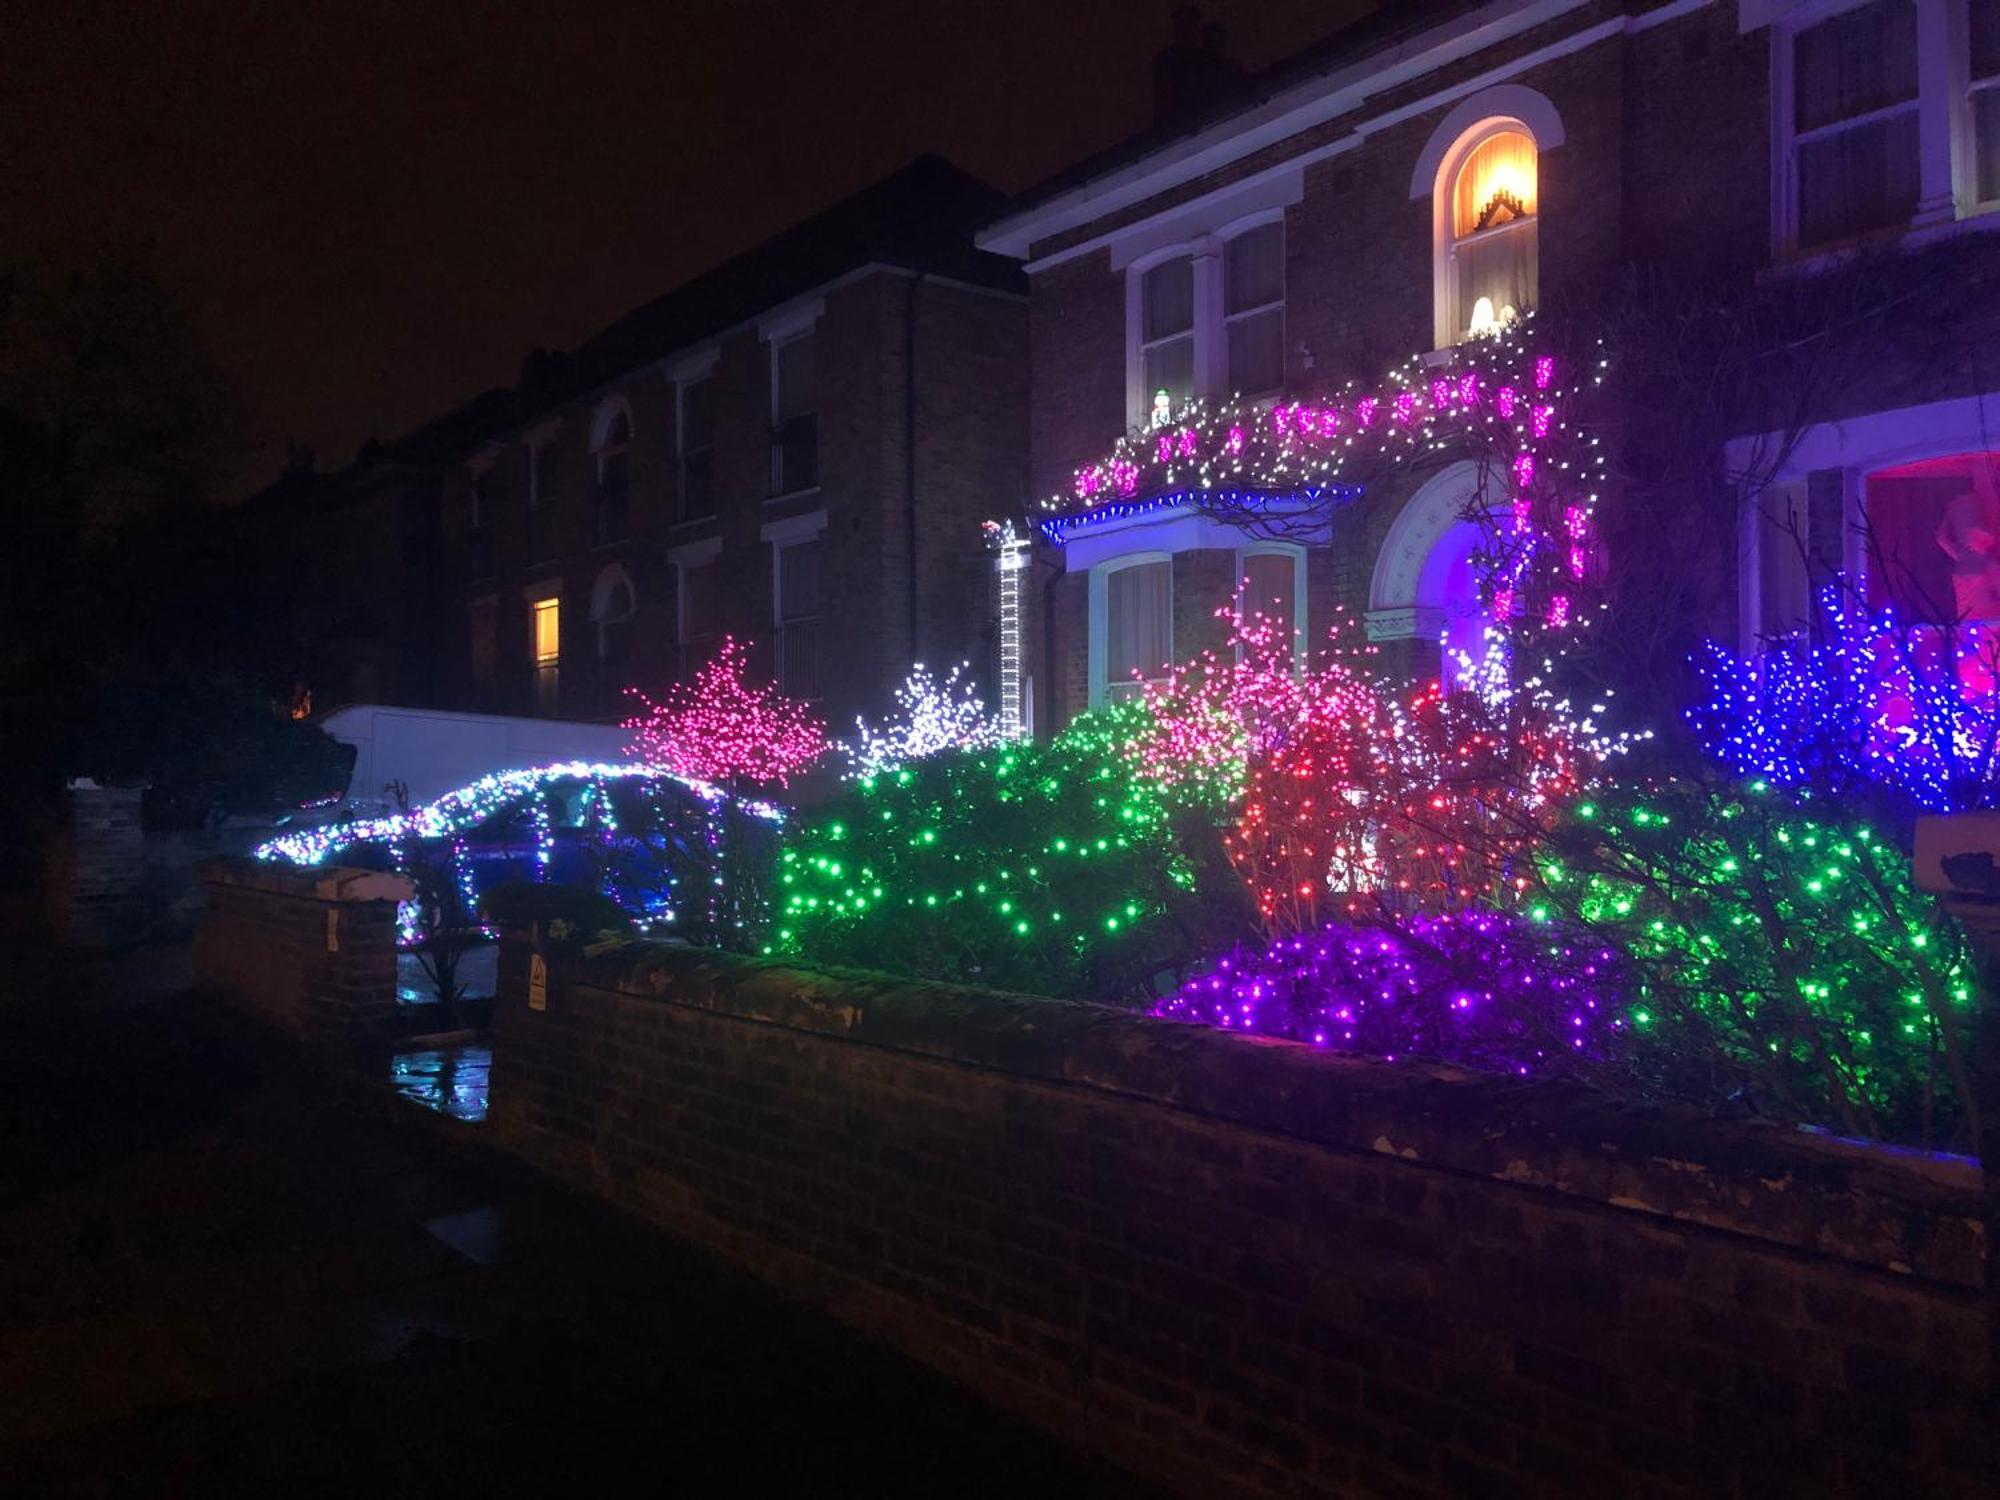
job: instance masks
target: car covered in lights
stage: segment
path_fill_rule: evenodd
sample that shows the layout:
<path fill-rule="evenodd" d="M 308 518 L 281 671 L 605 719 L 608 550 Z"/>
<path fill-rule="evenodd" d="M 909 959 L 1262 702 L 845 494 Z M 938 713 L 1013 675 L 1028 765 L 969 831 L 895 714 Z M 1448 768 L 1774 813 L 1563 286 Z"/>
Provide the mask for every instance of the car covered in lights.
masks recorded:
<path fill-rule="evenodd" d="M 476 926 L 480 898 L 502 885 L 524 882 L 561 884 L 599 891 L 652 930 L 677 933 L 690 941 L 734 945 L 760 909 L 783 815 L 775 808 L 646 764 L 567 763 L 490 775 L 416 808 L 387 817 L 340 822 L 275 838 L 256 849 L 256 858 L 310 866 L 330 864 L 405 873 L 417 888 L 398 914 L 404 943 L 418 946 L 440 931 Z"/>

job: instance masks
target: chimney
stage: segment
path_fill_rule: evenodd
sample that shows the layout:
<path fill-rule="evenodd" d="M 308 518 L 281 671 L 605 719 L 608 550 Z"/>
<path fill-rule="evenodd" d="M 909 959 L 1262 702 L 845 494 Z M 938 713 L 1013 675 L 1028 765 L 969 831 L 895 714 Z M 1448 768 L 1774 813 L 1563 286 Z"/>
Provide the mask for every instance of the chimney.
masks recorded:
<path fill-rule="evenodd" d="M 1177 5 L 1172 18 L 1172 40 L 1155 56 L 1153 86 L 1153 118 L 1156 125 L 1199 113 L 1234 91 L 1247 75 L 1243 68 L 1226 57 L 1226 31 L 1219 22 L 1204 22 L 1199 8 L 1189 2 Z"/>

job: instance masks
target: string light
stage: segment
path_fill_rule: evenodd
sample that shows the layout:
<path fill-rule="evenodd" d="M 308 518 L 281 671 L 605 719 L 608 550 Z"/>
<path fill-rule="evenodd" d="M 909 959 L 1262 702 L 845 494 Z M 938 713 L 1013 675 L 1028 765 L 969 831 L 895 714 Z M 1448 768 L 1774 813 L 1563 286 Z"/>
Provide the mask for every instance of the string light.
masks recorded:
<path fill-rule="evenodd" d="M 1781 640 L 1748 657 L 1710 640 L 1694 659 L 1707 694 L 1685 717 L 1709 751 L 1739 773 L 1826 791 L 1884 788 L 1905 807 L 1947 812 L 2000 805 L 2000 642 L 1986 625 L 1924 626 L 1903 619 L 1891 605 L 1873 611 L 1848 604 L 1846 584 L 1837 578 L 1822 591 L 1820 628 L 1809 638 Z"/>
<path fill-rule="evenodd" d="M 1133 774 L 1128 746 L 1146 711 L 1137 703 L 1081 717 L 1050 741 L 1012 741 L 996 748 L 948 752 L 861 780 L 802 820 L 780 857 L 780 919 L 767 950 L 1045 994 L 1114 998 L 1144 994 L 1156 971 L 1202 958 L 1248 930 L 1247 904 L 1214 845 L 1212 819 L 1186 818 L 1155 783 Z"/>
<path fill-rule="evenodd" d="M 658 704 L 635 688 L 626 691 L 643 708 L 622 726 L 633 734 L 628 754 L 682 776 L 715 783 L 774 784 L 781 788 L 817 763 L 828 748 L 824 724 L 805 703 L 786 697 L 772 684 L 750 685 L 745 678 L 747 647 L 725 635 L 714 657 L 687 683 L 674 683 Z"/>
<path fill-rule="evenodd" d="M 948 750 L 976 750 L 998 745 L 1010 737 L 999 719 L 990 716 L 970 683 L 960 681 L 969 664 L 960 662 L 942 681 L 919 663 L 894 693 L 897 713 L 878 727 L 871 727 L 865 717 L 857 717 L 855 738 L 836 744 L 850 764 L 849 779 L 874 776 Z"/>
<path fill-rule="evenodd" d="M 1623 1033 L 1622 966 L 1615 949 L 1500 913 L 1476 910 L 1433 915 L 1418 914 L 1384 926 L 1337 922 L 1280 939 L 1261 950 L 1238 949 L 1157 1006 L 1154 1014 L 1386 1058 L 1419 1057 L 1514 1075 L 1593 1077 L 1618 1048 Z"/>
<path fill-rule="evenodd" d="M 681 886 L 717 883 L 736 828 L 754 847 L 768 844 L 783 815 L 768 803 L 734 798 L 710 784 L 673 775 L 653 766 L 575 761 L 491 774 L 417 808 L 389 817 L 342 822 L 269 840 L 252 851 L 256 859 L 312 867 L 340 857 L 368 864 L 380 861 L 405 875 L 426 852 L 439 854 L 468 914 L 478 907 L 481 846 L 524 857 L 534 881 L 557 878 L 558 829 L 573 829 L 597 850 L 589 865 L 598 889 L 643 921 L 682 923 Z M 723 926 L 743 927 L 754 920 L 754 912 L 717 907 L 693 927 L 693 936 L 721 937 Z M 423 938 L 423 915 L 416 902 L 399 902 L 398 935 L 407 945 Z M 614 807 L 614 785 L 635 796 L 644 813 L 635 826 L 623 826 Z M 700 841 L 699 871 L 687 868 L 686 834 Z"/>
<path fill-rule="evenodd" d="M 1579 802 L 1537 857 L 1536 885 L 1520 902 L 1530 921 L 1586 930 L 1625 953 L 1635 980 L 1627 1019 L 1658 1065 L 1666 1091 L 1699 1098 L 1737 1092 L 1775 1115 L 1834 1124 L 1851 1134 L 1938 1144 L 1965 1143 L 1972 1112 L 1969 1039 L 1975 1013 L 1970 971 L 1956 929 L 1911 887 L 1908 862 L 1896 848 L 1864 824 L 1819 813 L 1760 780 L 1732 786 L 1675 778 L 1653 789 L 1610 786 Z"/>

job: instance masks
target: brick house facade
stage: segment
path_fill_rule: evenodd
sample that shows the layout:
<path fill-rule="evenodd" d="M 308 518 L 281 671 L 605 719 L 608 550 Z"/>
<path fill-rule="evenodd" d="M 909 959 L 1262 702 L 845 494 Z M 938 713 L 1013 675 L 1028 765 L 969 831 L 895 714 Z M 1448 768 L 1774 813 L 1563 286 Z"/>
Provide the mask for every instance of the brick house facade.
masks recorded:
<path fill-rule="evenodd" d="M 478 397 L 326 484 L 328 497 L 424 476 L 435 527 L 426 564 L 384 549 L 376 570 L 418 592 L 428 612 L 425 661 L 383 697 L 421 707 L 609 720 L 628 713 L 627 685 L 653 694 L 702 665 L 725 633 L 751 643 L 753 668 L 817 703 L 837 732 L 858 712 L 879 712 L 913 661 L 988 669 L 994 650 L 993 570 L 979 524 L 1025 503 L 1026 282 L 1013 261 L 976 250 L 970 234 L 1004 204 L 1001 195 L 937 158 L 925 158 L 626 316 L 571 352 L 529 356 L 518 385 Z M 323 708 L 354 697 L 355 679 L 334 674 L 319 695 Z"/>
<path fill-rule="evenodd" d="M 1815 340 L 1846 347 L 1847 373 L 1803 391 L 1779 436 L 1766 408 L 1726 412 L 1703 463 L 1736 474 L 1750 448 L 1763 455 L 1755 485 L 1687 510 L 1676 567 L 1714 575 L 1720 596 L 1697 623 L 1722 635 L 1769 636 L 1796 623 L 1814 567 L 1868 572 L 1861 533 L 1895 531 L 1921 552 L 1950 491 L 1995 509 L 1987 427 L 2000 421 L 2000 371 L 1982 370 L 1979 351 L 1993 345 L 2000 209 L 2000 9 L 1984 0 L 1452 0 L 1392 8 L 1252 80 L 1230 101 L 1116 147 L 1019 199 L 978 241 L 1022 261 L 1030 279 L 1030 488 L 1037 497 L 1067 496 L 1072 476 L 1150 418 L 1156 389 L 1181 398 L 1257 394 L 1230 377 L 1250 370 L 1275 402 L 1378 382 L 1394 364 L 1424 353 L 1442 364 L 1484 317 L 1472 292 L 1610 332 L 1642 283 L 1657 307 L 1763 294 L 1829 301 Z M 1089 543 L 1038 547 L 1039 600 L 1026 611 L 1042 730 L 1116 692 L 1122 655 L 1170 641 L 1176 660 L 1218 641 L 1215 620 L 1257 548 L 1180 508 L 1097 529 Z M 1474 479 L 1447 464 L 1374 486 L 1295 552 L 1305 637 L 1317 644 L 1338 609 L 1360 618 L 1379 649 L 1414 673 L 1438 671 L 1438 634 L 1481 608 L 1459 558 Z M 1898 276 L 1918 283 L 1901 312 L 1844 329 L 1836 286 L 1885 286 Z M 1808 566 L 1771 541 L 1774 513 L 1810 539 Z M 1613 422 L 1627 445 L 1657 414 L 1635 400 Z M 1283 330 L 1260 346 L 1244 325 L 1259 317 Z M 1120 586 L 1118 573 L 1150 564 L 1144 588 Z M 1505 203 L 1509 171 L 1527 199 Z"/>

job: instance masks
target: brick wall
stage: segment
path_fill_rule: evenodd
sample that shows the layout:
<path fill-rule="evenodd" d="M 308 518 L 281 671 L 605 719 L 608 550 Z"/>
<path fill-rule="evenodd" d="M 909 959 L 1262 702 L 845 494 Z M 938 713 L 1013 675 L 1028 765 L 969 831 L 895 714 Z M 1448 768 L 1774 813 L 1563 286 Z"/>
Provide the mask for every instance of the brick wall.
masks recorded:
<path fill-rule="evenodd" d="M 633 945 L 590 960 L 555 958 L 544 1012 L 525 1008 L 526 945 L 515 935 L 503 951 L 491 1127 L 497 1145 L 744 1264 L 963 1380 L 997 1402 L 1188 1495 L 1969 1495 L 1987 1493 L 1981 1410 L 1989 1376 L 1976 1168 L 1734 1122 L 1609 1107 L 1585 1092 L 1407 1065 L 1382 1065 L 1100 1009 Z"/>
<path fill-rule="evenodd" d="M 96 785 L 75 786 L 69 793 L 69 821 L 51 843 L 48 891 L 56 940 L 78 948 L 109 948 L 136 941 L 145 935 L 145 849 L 141 821 L 142 789 Z"/>
<path fill-rule="evenodd" d="M 404 877 L 336 867 L 302 868 L 227 856 L 198 865 L 205 903 L 193 946 L 197 981 L 273 1025 L 338 1057 L 390 1040 L 396 1021 L 395 904 L 412 893 Z"/>
<path fill-rule="evenodd" d="M 978 523 L 1024 508 L 1027 310 L 1024 299 L 934 277 L 916 290 L 918 631 L 912 643 L 907 515 L 906 343 L 912 276 L 880 269 L 827 290 L 817 330 L 819 485 L 808 493 L 770 497 L 770 352 L 754 325 L 719 336 L 713 365 L 715 516 L 682 519 L 674 386 L 652 366 L 528 424 L 547 444 L 546 550 L 529 546 L 527 444 L 506 441 L 489 455 L 500 495 L 493 524 L 497 575 L 486 581 L 470 574 L 470 469 L 455 465 L 444 487 L 446 575 L 462 595 L 442 636 L 452 705 L 530 713 L 526 584 L 552 586 L 562 598 L 561 713 L 583 719 L 621 714 L 618 689 L 631 682 L 657 695 L 679 672 L 679 616 L 672 548 L 717 538 L 718 628 L 753 643 L 753 671 L 770 669 L 775 604 L 772 551 L 761 527 L 824 509 L 820 667 L 824 713 L 836 727 L 880 711 L 915 659 L 942 668 L 969 657 L 983 674 L 992 653 L 991 567 Z M 594 471 L 588 436 L 601 403 L 616 394 L 632 414 L 630 535 L 599 545 L 591 531 Z M 599 669 L 589 609 L 595 580 L 613 562 L 625 567 L 636 585 L 632 659 L 617 683 Z M 501 692 L 485 699 L 470 681 L 469 603 L 495 594 L 500 612 Z"/>

